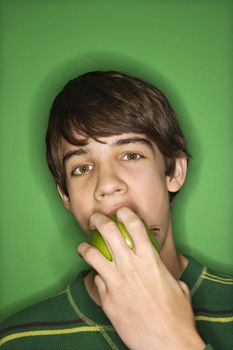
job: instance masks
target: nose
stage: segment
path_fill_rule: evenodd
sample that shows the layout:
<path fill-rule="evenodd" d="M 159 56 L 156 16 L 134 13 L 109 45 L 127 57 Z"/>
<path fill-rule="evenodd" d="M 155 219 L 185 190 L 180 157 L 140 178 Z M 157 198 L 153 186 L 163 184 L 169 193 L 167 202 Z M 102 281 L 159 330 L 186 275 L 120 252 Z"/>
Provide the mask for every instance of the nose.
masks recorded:
<path fill-rule="evenodd" d="M 107 197 L 112 196 L 116 194 L 122 194 L 126 193 L 127 189 L 128 188 L 126 183 L 122 178 L 112 166 L 108 165 L 108 166 L 103 167 L 100 169 L 98 169 L 96 180 L 95 193 L 95 198 L 99 201 L 100 201 Z"/>

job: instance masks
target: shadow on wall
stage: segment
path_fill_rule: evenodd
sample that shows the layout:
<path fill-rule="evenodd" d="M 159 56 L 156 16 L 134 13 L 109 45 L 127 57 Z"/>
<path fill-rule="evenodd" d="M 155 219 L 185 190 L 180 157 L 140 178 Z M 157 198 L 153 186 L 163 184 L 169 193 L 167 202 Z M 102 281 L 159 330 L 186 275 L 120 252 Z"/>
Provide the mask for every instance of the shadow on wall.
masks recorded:
<path fill-rule="evenodd" d="M 100 70 L 117 70 L 149 81 L 163 91 L 168 98 L 175 111 L 185 135 L 189 135 L 189 147 L 192 154 L 192 148 L 198 148 L 199 144 L 196 131 L 195 131 L 184 103 L 179 96 L 175 88 L 169 80 L 164 77 L 162 73 L 145 63 L 128 56 L 104 52 L 100 53 L 88 52 L 76 57 L 69 61 L 63 62 L 54 68 L 46 77 L 39 88 L 32 103 L 31 118 L 29 122 L 29 145 L 32 173 L 36 182 L 46 197 L 55 224 L 62 233 L 64 239 L 72 240 L 75 235 L 77 238 L 77 225 L 70 215 L 70 219 L 64 216 L 64 209 L 62 204 L 58 197 L 53 180 L 47 169 L 45 158 L 45 145 L 44 140 L 50 108 L 55 97 L 69 80 L 79 75 L 89 71 Z M 190 198 L 196 186 L 199 179 L 199 170 L 201 166 L 201 157 L 198 160 L 198 167 L 191 165 L 192 169 L 191 174 L 187 179 L 185 188 L 182 191 L 182 201 L 178 201 L 179 208 L 176 212 L 177 231 L 182 233 L 187 232 L 185 225 L 185 204 Z M 184 247 L 188 246 L 188 237 L 183 235 L 177 238 L 178 242 L 181 241 Z M 80 242 L 84 237 L 81 232 Z M 191 180 L 193 186 L 188 186 Z"/>

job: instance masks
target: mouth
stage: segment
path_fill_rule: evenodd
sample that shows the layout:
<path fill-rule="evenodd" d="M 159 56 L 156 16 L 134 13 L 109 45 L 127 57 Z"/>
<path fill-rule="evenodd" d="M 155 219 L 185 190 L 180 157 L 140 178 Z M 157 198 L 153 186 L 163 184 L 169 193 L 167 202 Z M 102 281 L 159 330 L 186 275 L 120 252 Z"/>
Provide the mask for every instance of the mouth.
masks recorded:
<path fill-rule="evenodd" d="M 152 226 L 151 228 L 150 226 L 150 231 L 156 236 L 158 236 L 160 233 L 160 228 L 157 226 Z"/>
<path fill-rule="evenodd" d="M 128 202 L 123 202 L 115 205 L 108 206 L 107 208 L 101 210 L 101 213 L 111 218 L 111 216 L 115 214 L 116 215 L 117 210 L 123 207 L 127 207 L 131 209 L 133 212 L 137 214 L 138 212 L 136 208 L 132 203 Z M 157 238 L 160 234 L 160 227 L 157 225 L 153 225 L 149 227 L 150 230 Z"/>
<path fill-rule="evenodd" d="M 135 208 L 134 207 L 131 203 L 120 203 L 116 205 L 113 205 L 107 208 L 102 210 L 102 213 L 108 216 L 112 216 L 111 215 L 116 213 L 118 209 L 123 208 L 121 207 L 126 207 L 131 209 L 132 211 L 136 212 Z"/>

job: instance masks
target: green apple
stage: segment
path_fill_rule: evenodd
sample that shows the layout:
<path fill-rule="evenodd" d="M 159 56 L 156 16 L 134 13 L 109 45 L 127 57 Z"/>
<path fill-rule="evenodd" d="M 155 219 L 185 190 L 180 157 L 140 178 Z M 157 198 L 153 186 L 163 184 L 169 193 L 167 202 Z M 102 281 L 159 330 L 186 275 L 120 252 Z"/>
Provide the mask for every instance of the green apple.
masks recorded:
<path fill-rule="evenodd" d="M 90 238 L 90 244 L 96 247 L 108 260 L 112 261 L 112 256 L 110 251 L 102 236 L 97 229 L 96 229 L 92 231 Z M 111 218 L 116 224 L 124 238 L 128 246 L 132 249 L 134 248 L 134 243 L 132 238 L 128 232 L 123 224 L 117 221 L 116 216 L 114 213 L 112 216 L 111 214 Z M 150 230 L 146 223 L 144 222 L 145 227 L 149 237 L 153 245 L 159 253 L 160 247 L 158 242 L 155 236 Z"/>

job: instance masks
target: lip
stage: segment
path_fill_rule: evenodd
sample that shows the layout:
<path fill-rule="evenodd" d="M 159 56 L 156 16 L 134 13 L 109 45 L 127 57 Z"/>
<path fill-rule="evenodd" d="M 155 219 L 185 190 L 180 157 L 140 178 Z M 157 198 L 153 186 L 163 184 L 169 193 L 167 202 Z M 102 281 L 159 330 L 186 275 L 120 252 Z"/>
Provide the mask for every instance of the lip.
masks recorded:
<path fill-rule="evenodd" d="M 159 233 L 160 233 L 160 228 L 157 226 L 151 226 L 153 227 L 149 227 L 150 231 L 156 235 Z"/>
<path fill-rule="evenodd" d="M 103 213 L 103 214 L 108 216 L 114 213 L 119 209 L 123 207 L 126 207 L 130 209 L 136 213 L 136 211 L 134 207 L 131 203 L 127 203 L 123 202 L 125 203 L 119 203 L 115 205 L 112 205 L 107 207 L 100 211 Z"/>

